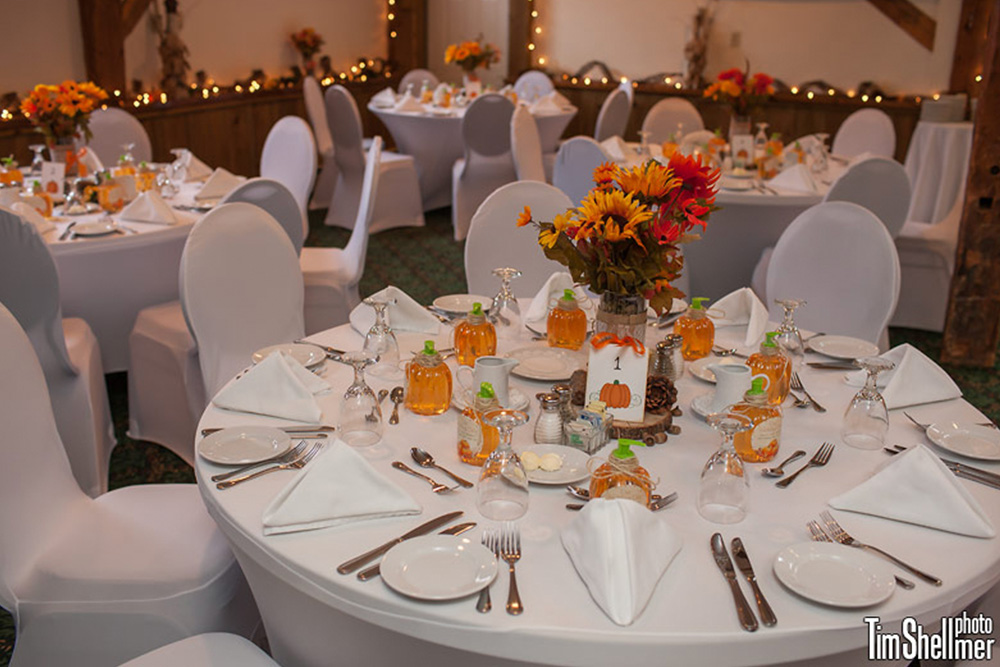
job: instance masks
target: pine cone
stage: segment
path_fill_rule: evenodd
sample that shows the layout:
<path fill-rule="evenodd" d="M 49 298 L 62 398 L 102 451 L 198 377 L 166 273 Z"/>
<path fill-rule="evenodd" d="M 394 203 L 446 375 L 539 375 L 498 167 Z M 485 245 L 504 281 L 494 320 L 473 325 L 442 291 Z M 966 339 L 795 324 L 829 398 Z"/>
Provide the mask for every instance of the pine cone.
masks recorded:
<path fill-rule="evenodd" d="M 659 414 L 666 413 L 677 400 L 677 391 L 672 381 L 665 376 L 660 376 L 652 375 L 647 378 L 645 408 L 648 413 Z"/>
<path fill-rule="evenodd" d="M 568 383 L 572 389 L 572 395 L 571 400 L 572 404 L 579 406 L 585 406 L 585 399 L 587 376 L 586 370 L 575 370 Z"/>

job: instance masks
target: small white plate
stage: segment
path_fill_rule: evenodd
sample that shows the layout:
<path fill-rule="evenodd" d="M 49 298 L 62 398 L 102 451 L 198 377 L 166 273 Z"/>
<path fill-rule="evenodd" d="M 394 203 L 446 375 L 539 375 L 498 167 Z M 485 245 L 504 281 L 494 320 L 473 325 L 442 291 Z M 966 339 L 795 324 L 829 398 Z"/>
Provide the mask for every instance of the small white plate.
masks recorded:
<path fill-rule="evenodd" d="M 579 353 L 560 348 L 542 347 L 522 347 L 507 354 L 507 356 L 521 362 L 510 371 L 514 374 L 529 379 L 545 381 L 556 381 L 569 379 L 574 371 L 581 367 L 583 359 Z"/>
<path fill-rule="evenodd" d="M 286 353 L 306 368 L 311 368 L 318 365 L 324 361 L 326 357 L 325 352 L 316 346 L 296 343 L 274 345 L 257 350 L 252 356 L 253 364 L 259 363 L 273 352 L 279 351 Z"/>
<path fill-rule="evenodd" d="M 779 581 L 789 589 L 805 598 L 831 606 L 851 608 L 866 607 L 882 602 L 893 594 L 895 587 L 895 578 L 889 565 L 858 549 L 836 543 L 816 542 L 805 542 L 792 545 L 779 552 L 774 561 L 773 570 Z"/>
<path fill-rule="evenodd" d="M 492 298 L 478 295 L 466 294 L 454 294 L 437 297 L 431 304 L 436 308 L 451 314 L 466 314 L 471 311 L 475 302 L 481 303 L 484 312 L 488 311 L 492 303 Z"/>
<path fill-rule="evenodd" d="M 808 347 L 814 351 L 829 357 L 840 359 L 856 359 L 871 356 L 875 356 L 879 354 L 878 346 L 867 341 L 851 337 L 843 336 L 828 335 L 815 337 L 808 342 Z"/>
<path fill-rule="evenodd" d="M 247 426 L 222 429 L 202 439 L 198 444 L 198 453 L 208 461 L 223 465 L 244 465 L 257 462 L 286 452 L 291 446 L 290 435 L 276 428 Z"/>
<path fill-rule="evenodd" d="M 950 452 L 971 458 L 990 461 L 1000 461 L 1000 430 L 974 424 L 942 423 L 934 423 L 929 426 L 926 432 L 927 437 L 935 444 Z"/>
<path fill-rule="evenodd" d="M 382 559 L 380 568 L 382 580 L 392 589 L 407 596 L 423 600 L 449 600 L 463 597 L 477 593 L 492 582 L 496 576 L 498 568 L 497 560 L 493 553 L 478 543 L 463 537 L 432 535 L 413 538 L 402 542 L 388 551 Z"/>
<path fill-rule="evenodd" d="M 102 236 L 118 232 L 120 229 L 114 221 L 105 222 L 95 221 L 91 222 L 79 223 L 73 227 L 71 232 L 77 236 Z"/>
<path fill-rule="evenodd" d="M 74 211 L 66 210 L 65 206 L 62 207 L 62 215 L 69 216 L 77 216 L 86 215 L 98 211 L 99 209 L 98 205 L 93 203 L 90 203 L 83 205 L 78 209 Z"/>
<path fill-rule="evenodd" d="M 708 367 L 712 365 L 741 365 L 745 364 L 746 360 L 733 357 L 718 357 L 710 354 L 710 356 L 699 359 L 689 363 L 687 367 L 691 374 L 704 381 L 715 384 L 716 380 L 714 373 Z"/>
<path fill-rule="evenodd" d="M 742 178 L 730 176 L 725 176 L 720 179 L 720 187 L 723 189 L 735 191 L 746 191 L 754 189 L 754 182 L 752 178 Z"/>
<path fill-rule="evenodd" d="M 550 453 L 554 453 L 562 458 L 563 463 L 561 469 L 554 471 L 534 470 L 526 472 L 529 482 L 542 485 L 562 485 L 569 484 L 583 480 L 591 476 L 587 465 L 590 455 L 583 451 L 569 446 L 549 444 L 530 444 L 515 448 L 516 453 L 520 456 L 527 452 L 533 452 L 540 457 Z"/>
<path fill-rule="evenodd" d="M 510 387 L 508 393 L 511 404 L 508 409 L 523 411 L 528 411 L 530 398 L 517 388 Z M 452 393 L 452 405 L 460 411 L 468 407 L 468 392 L 461 387 L 456 387 Z"/>
<path fill-rule="evenodd" d="M 707 417 L 715 412 L 709 407 L 715 396 L 715 392 L 708 392 L 694 398 L 691 403 L 691 408 L 694 413 L 702 419 L 707 421 Z"/>

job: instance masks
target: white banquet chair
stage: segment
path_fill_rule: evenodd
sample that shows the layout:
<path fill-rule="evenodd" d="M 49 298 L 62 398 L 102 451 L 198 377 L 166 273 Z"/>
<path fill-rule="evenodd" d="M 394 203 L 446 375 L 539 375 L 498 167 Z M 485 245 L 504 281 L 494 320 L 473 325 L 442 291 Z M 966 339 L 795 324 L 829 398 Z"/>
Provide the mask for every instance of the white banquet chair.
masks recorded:
<path fill-rule="evenodd" d="M 672 136 L 682 136 L 691 132 L 704 129 L 704 124 L 700 114 L 695 106 L 688 100 L 678 97 L 669 97 L 656 103 L 647 113 L 642 124 L 642 131 L 650 133 L 649 138 L 650 143 L 661 143 L 667 140 Z"/>
<path fill-rule="evenodd" d="M 47 246 L 32 223 L 24 220 L 11 211 L 0 207 L 0 301 L 10 309 L 29 337 L 42 367 L 59 432 L 77 482 L 87 495 L 96 497 L 107 491 L 109 461 L 115 443 L 100 350 L 97 339 L 87 322 L 79 318 L 62 318 L 59 279 L 54 261 Z"/>
<path fill-rule="evenodd" d="M 425 82 L 427 83 L 428 88 L 432 90 L 436 88 L 440 82 L 437 76 L 429 70 L 418 68 L 408 71 L 402 78 L 397 89 L 399 94 L 403 94 L 412 88 L 412 94 L 418 97 Z"/>
<path fill-rule="evenodd" d="M 866 108 L 854 112 L 840 125 L 833 139 L 831 150 L 833 154 L 850 158 L 867 152 L 877 156 L 892 157 L 895 151 L 896 139 L 895 131 L 891 118 L 882 110 Z"/>
<path fill-rule="evenodd" d="M 464 144 L 464 157 L 456 160 L 452 172 L 452 218 L 455 240 L 463 240 L 467 235 L 472 216 L 488 195 L 501 186 L 517 179 L 512 156 L 509 127 L 515 106 L 506 98 L 498 94 L 485 94 L 476 98 L 467 109 L 462 122 L 462 133 Z"/>
<path fill-rule="evenodd" d="M 85 145 L 94 152 L 108 170 L 118 164 L 118 160 L 125 152 L 124 144 L 133 143 L 132 154 L 137 164 L 142 161 L 152 162 L 151 142 L 147 132 L 141 122 L 131 114 L 121 109 L 109 106 L 103 109 L 98 109 L 91 113 L 89 127 L 93 137 Z"/>
<path fill-rule="evenodd" d="M 513 87 L 519 101 L 523 101 L 529 103 L 533 102 L 551 93 L 555 90 L 554 84 L 549 76 L 543 72 L 538 70 L 528 70 L 519 75 L 515 82 Z"/>
<path fill-rule="evenodd" d="M 595 140 L 585 136 L 577 136 L 569 139 L 562 143 L 556 158 L 553 176 L 553 185 L 567 195 L 574 205 L 578 205 L 594 186 L 593 176 L 594 168 L 611 160 L 601 146 Z"/>
<path fill-rule="evenodd" d="M 335 157 L 340 173 L 324 224 L 351 229 L 357 220 L 365 167 L 365 156 L 363 151 L 361 118 L 354 98 L 347 89 L 338 84 L 327 89 L 325 96 L 328 119 L 335 149 Z M 413 157 L 383 150 L 380 168 L 381 195 L 375 200 L 369 234 L 397 227 L 424 226 L 425 222 L 416 168 Z"/>
<path fill-rule="evenodd" d="M 303 82 L 303 95 L 306 112 L 314 136 L 319 157 L 320 169 L 315 181 L 313 192 L 309 204 L 309 211 L 328 207 L 337 181 L 338 171 L 334 156 L 334 146 L 327 119 L 326 110 L 320 85 L 314 77 L 306 76 Z"/>
<path fill-rule="evenodd" d="M 870 210 L 848 202 L 827 202 L 811 207 L 797 217 L 782 234 L 774 249 L 766 279 L 766 290 L 771 321 L 781 321 L 781 307 L 773 302 L 774 298 L 805 299 L 808 304 L 795 312 L 796 324 L 803 329 L 855 337 L 878 344 L 884 350 L 888 341 L 886 328 L 897 303 L 900 286 L 900 266 L 895 246 L 884 224 Z"/>
<path fill-rule="evenodd" d="M 519 105 L 515 109 L 511 119 L 510 130 L 511 144 L 515 170 L 518 180 L 531 180 L 545 182 L 546 178 L 540 139 L 537 125 L 532 115 L 526 106 Z"/>
<path fill-rule="evenodd" d="M 595 123 L 594 138 L 598 143 L 614 136 L 624 136 L 631 110 L 631 100 L 625 87 L 619 86 L 608 94 L 602 103 Z"/>
<path fill-rule="evenodd" d="M 469 294 L 488 295 L 495 294 L 499 286 L 498 280 L 492 273 L 494 268 L 509 266 L 519 269 L 523 274 L 511 284 L 517 297 L 533 297 L 553 272 L 566 270 L 561 264 L 547 258 L 539 242 L 536 228 L 516 228 L 515 221 L 526 205 L 536 220 L 551 221 L 555 215 L 563 213 L 573 205 L 567 196 L 552 185 L 535 181 L 517 181 L 500 187 L 482 203 L 471 221 L 464 257 Z"/>
<path fill-rule="evenodd" d="M 259 177 L 248 180 L 230 192 L 221 200 L 220 204 L 241 202 L 252 204 L 264 210 L 274 218 L 284 230 L 298 255 L 302 252 L 307 229 L 301 207 L 301 201 L 296 199 L 288 184 L 278 179 Z"/>
<path fill-rule="evenodd" d="M 307 122 L 296 116 L 285 116 L 277 121 L 267 135 L 260 158 L 259 173 L 262 178 L 275 180 L 281 183 L 291 192 L 301 211 L 301 225 L 304 231 L 308 230 L 307 215 L 309 196 L 316 178 L 316 154 L 314 137 Z"/>
<path fill-rule="evenodd" d="M 278 667 L 277 663 L 250 641 L 240 636 L 228 633 L 206 633 L 184 639 L 167 645 L 133 659 L 118 667 Z"/>
<path fill-rule="evenodd" d="M 91 500 L 74 481 L 51 408 L 44 375 L 28 338 L 9 311 L 0 304 L 0 535 L 0 604 L 13 614 L 17 634 L 11 666 L 59 665 L 97 667 L 118 664 L 160 646 L 197 633 L 221 631 L 250 635 L 260 618 L 241 571 L 225 541 L 208 514 L 195 485 L 137 485 L 115 490 Z"/>

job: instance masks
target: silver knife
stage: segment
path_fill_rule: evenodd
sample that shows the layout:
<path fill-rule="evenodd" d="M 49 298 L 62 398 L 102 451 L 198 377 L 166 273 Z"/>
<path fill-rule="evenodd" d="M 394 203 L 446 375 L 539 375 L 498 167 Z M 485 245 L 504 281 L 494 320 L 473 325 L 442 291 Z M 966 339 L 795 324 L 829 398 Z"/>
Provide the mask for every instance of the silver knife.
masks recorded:
<path fill-rule="evenodd" d="M 827 370 L 857 370 L 860 368 L 852 363 L 836 362 L 806 362 L 808 367 Z"/>
<path fill-rule="evenodd" d="M 320 348 L 326 352 L 326 354 L 335 360 L 339 360 L 345 353 L 345 351 L 306 340 L 302 339 L 294 340 L 294 343 L 309 345 Z"/>
<path fill-rule="evenodd" d="M 76 225 L 78 221 L 74 221 L 69 223 L 69 224 L 58 238 L 59 241 L 64 241 L 68 238 L 72 231 L 72 230 Z"/>
<path fill-rule="evenodd" d="M 438 533 L 439 535 L 456 536 L 468 531 L 476 526 L 476 522 L 464 522 L 448 528 Z M 366 581 L 380 575 L 380 563 L 361 571 L 357 575 L 358 579 L 362 581 Z"/>
<path fill-rule="evenodd" d="M 752 587 L 762 624 L 766 626 L 774 626 L 777 622 L 776 616 L 759 587 L 754 571 L 741 539 L 737 537 L 731 541 L 732 553 L 737 566 L 748 581 Z"/>
<path fill-rule="evenodd" d="M 461 516 L 463 512 L 459 510 L 442 515 L 420 525 L 401 536 L 345 562 L 337 567 L 337 572 L 341 574 L 348 574 L 388 551 L 392 547 L 408 539 L 426 534 Z"/>
<path fill-rule="evenodd" d="M 280 427 L 277 429 L 289 434 L 306 434 L 332 432 L 336 430 L 336 426 L 318 425 L 317 426 L 287 427 Z M 206 428 L 201 431 L 202 436 L 207 436 L 222 430 L 222 428 Z"/>
<path fill-rule="evenodd" d="M 724 575 L 730 586 L 741 625 L 743 629 L 752 632 L 758 630 L 758 623 L 751 608 L 738 585 L 734 568 L 726 549 L 724 541 L 720 533 L 714 533 L 711 538 L 711 547 L 717 565 Z"/>

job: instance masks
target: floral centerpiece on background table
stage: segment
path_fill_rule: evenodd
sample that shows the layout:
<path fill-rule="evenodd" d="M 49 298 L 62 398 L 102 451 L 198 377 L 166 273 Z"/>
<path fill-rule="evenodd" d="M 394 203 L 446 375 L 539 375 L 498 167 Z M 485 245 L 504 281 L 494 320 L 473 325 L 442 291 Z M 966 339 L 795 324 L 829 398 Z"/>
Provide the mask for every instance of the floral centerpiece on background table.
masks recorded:
<path fill-rule="evenodd" d="M 476 40 L 463 42 L 449 45 L 446 49 L 444 59 L 446 64 L 457 64 L 463 71 L 463 82 L 466 89 L 475 89 L 481 86 L 479 78 L 475 73 L 475 69 L 484 68 L 488 69 L 492 63 L 499 62 L 500 52 L 493 44 L 483 43 L 481 35 Z"/>
<path fill-rule="evenodd" d="M 43 135 L 52 160 L 66 162 L 68 169 L 71 165 L 73 155 L 73 139 L 81 137 L 89 142 L 92 135 L 89 128 L 90 115 L 108 96 L 104 90 L 92 82 L 78 82 L 67 80 L 58 85 L 39 84 L 22 100 L 20 108 L 37 131 Z"/>
<path fill-rule="evenodd" d="M 320 34 L 310 27 L 306 27 L 290 36 L 292 43 L 303 59 L 303 64 L 305 72 L 307 76 L 312 76 L 317 64 L 313 59 L 314 56 L 325 42 Z"/>
<path fill-rule="evenodd" d="M 750 111 L 771 97 L 774 93 L 773 77 L 760 72 L 749 75 L 749 64 L 745 70 L 734 68 L 722 72 L 718 75 L 717 80 L 705 89 L 703 96 L 714 100 L 728 103 L 732 109 L 730 136 L 750 133 Z"/>
<path fill-rule="evenodd" d="M 642 165 L 626 169 L 607 162 L 594 170 L 595 186 L 577 208 L 568 210 L 550 222 L 534 220 L 527 205 L 516 221 L 519 227 L 531 224 L 539 228 L 538 241 L 547 257 L 567 266 L 574 280 L 587 286 L 601 298 L 595 331 L 609 331 L 643 340 L 646 321 L 646 301 L 659 314 L 669 310 L 674 297 L 685 296 L 672 284 L 680 275 L 684 265 L 679 245 L 699 238 L 696 228 L 704 229 L 712 211 L 717 209 L 714 203 L 719 172 L 697 156 L 686 156 L 678 152 L 664 165 L 652 159 Z"/>

